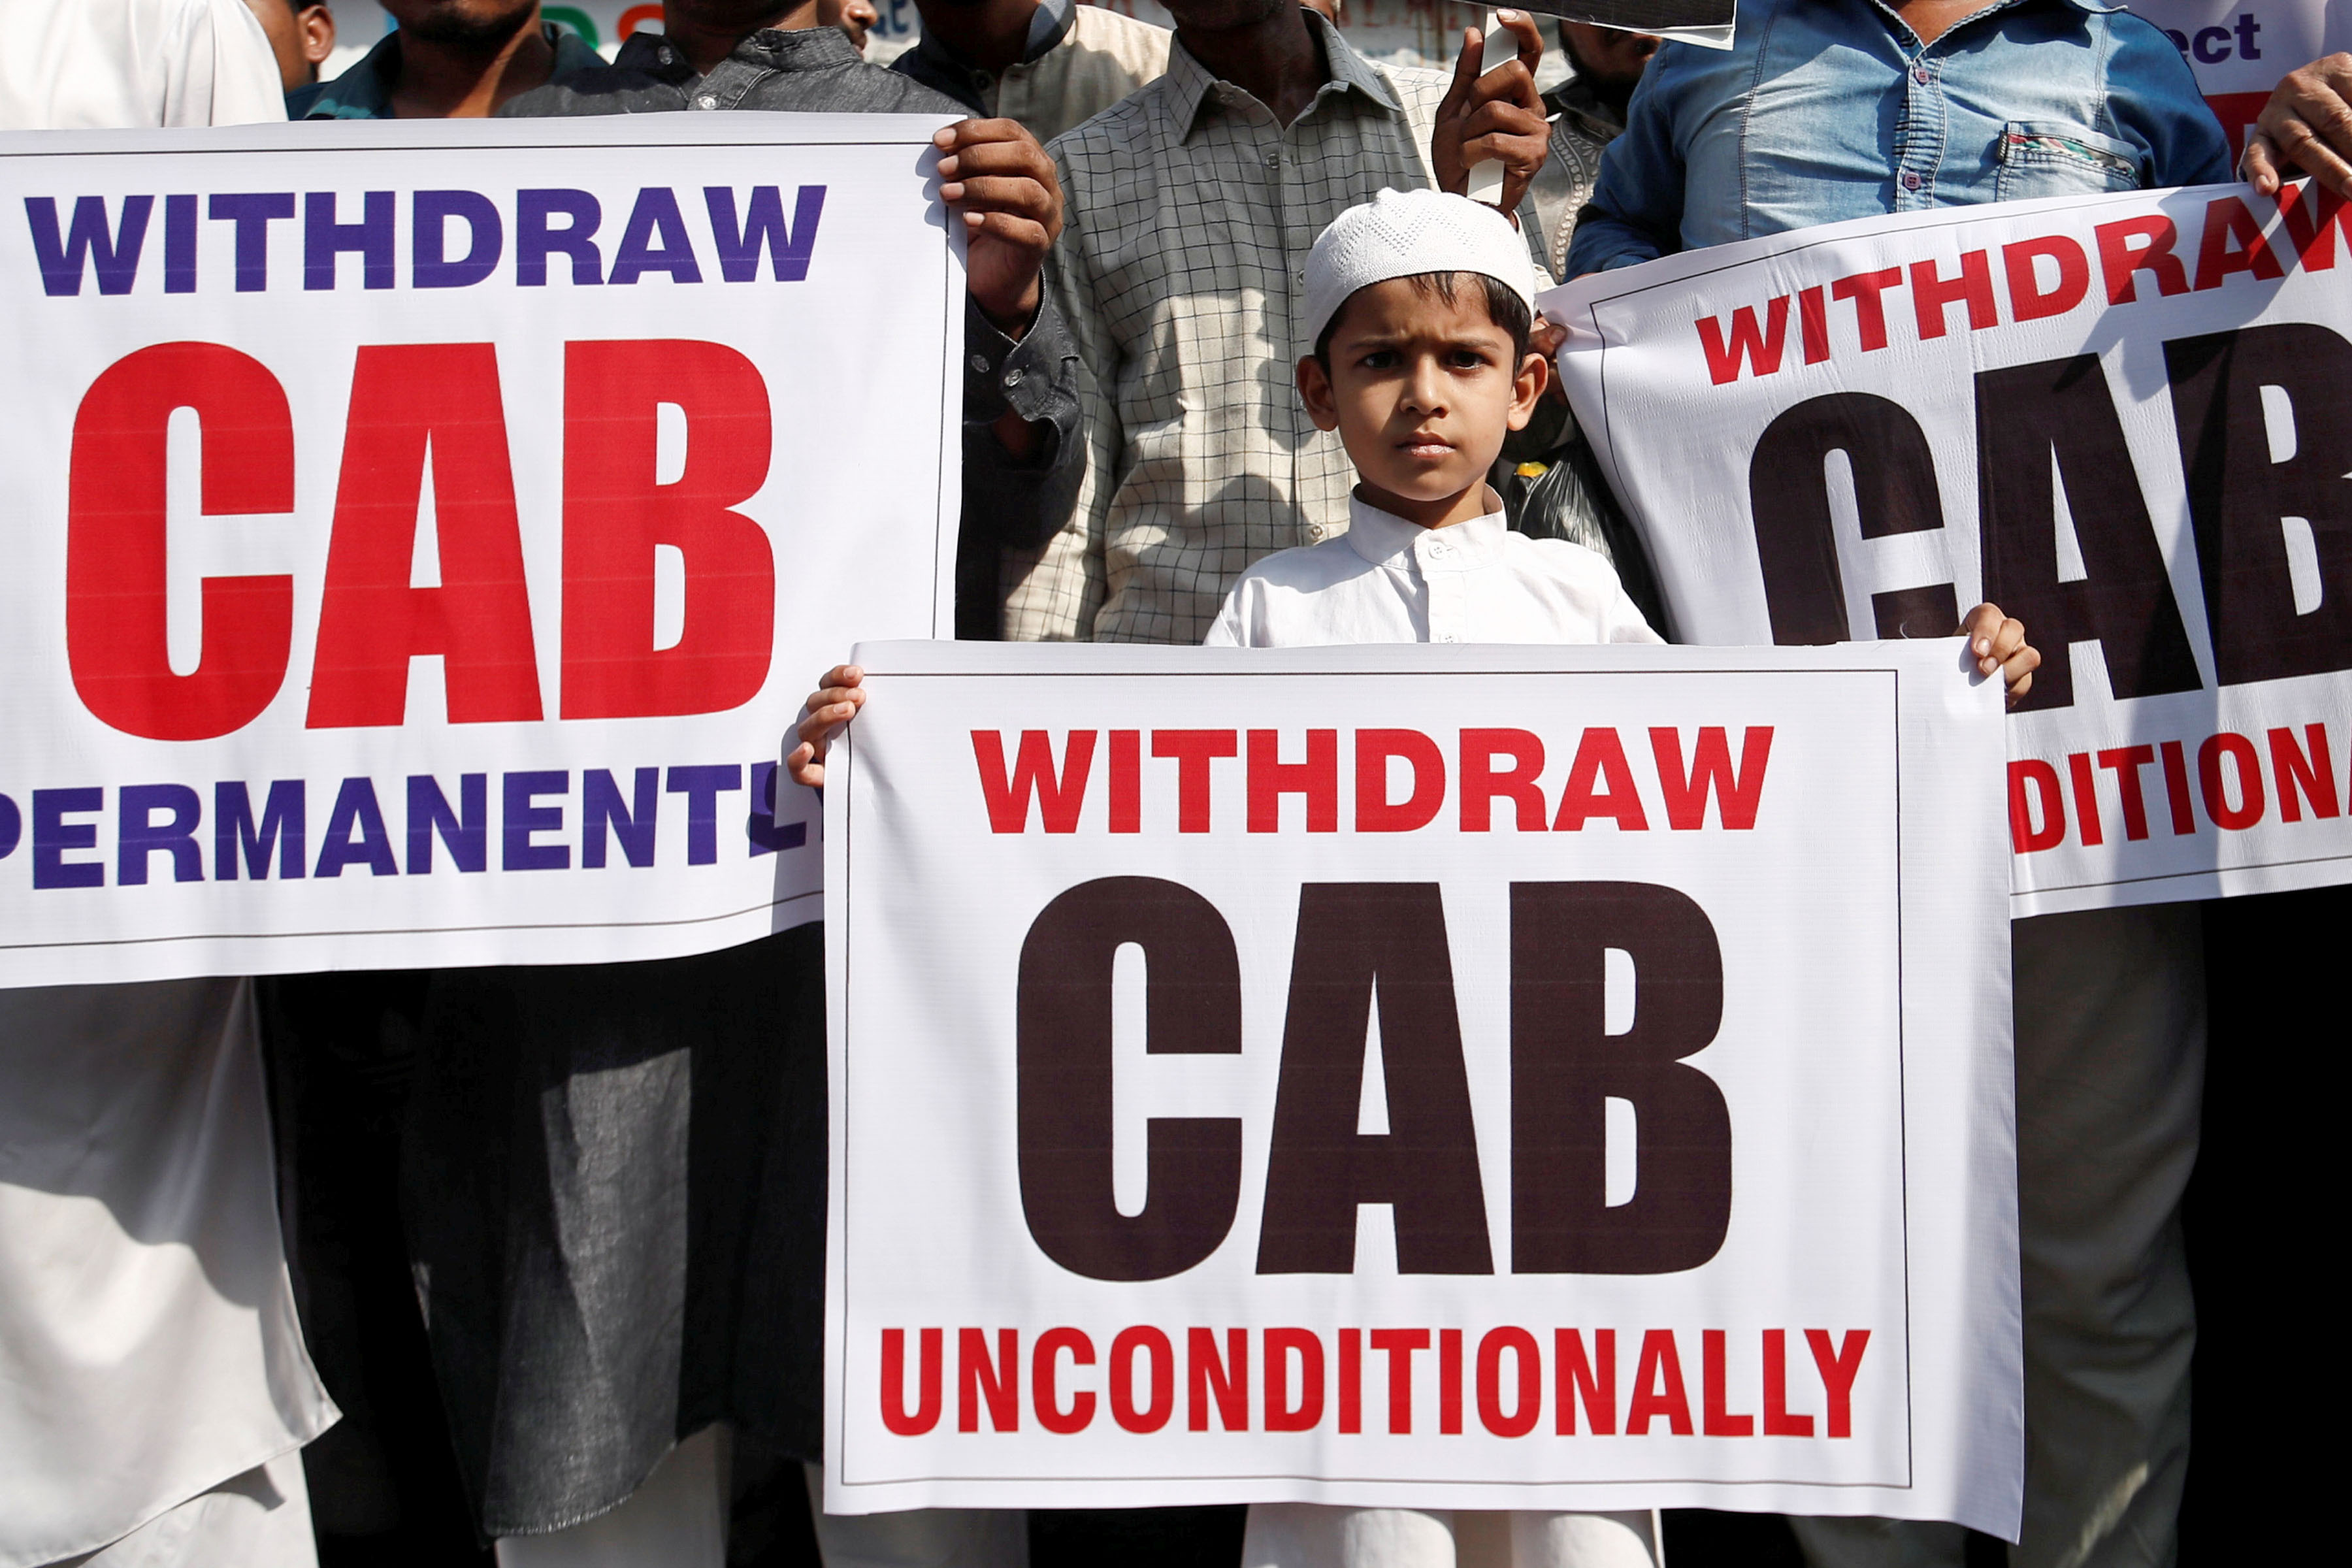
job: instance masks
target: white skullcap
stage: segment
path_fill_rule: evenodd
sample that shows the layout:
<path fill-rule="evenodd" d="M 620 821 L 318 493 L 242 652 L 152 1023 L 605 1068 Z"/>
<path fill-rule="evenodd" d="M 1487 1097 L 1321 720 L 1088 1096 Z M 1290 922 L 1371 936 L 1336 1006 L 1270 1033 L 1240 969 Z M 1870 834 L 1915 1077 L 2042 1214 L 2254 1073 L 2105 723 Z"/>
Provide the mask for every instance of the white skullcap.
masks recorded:
<path fill-rule="evenodd" d="M 1332 221 L 1314 244 L 1306 270 L 1307 342 L 1316 341 L 1355 291 L 1381 281 L 1426 273 L 1467 272 L 1496 278 L 1533 309 L 1532 265 L 1525 240 L 1508 220 L 1493 208 L 1463 196 L 1425 189 L 1404 192 L 1384 188 L 1370 202 L 1348 209 Z"/>

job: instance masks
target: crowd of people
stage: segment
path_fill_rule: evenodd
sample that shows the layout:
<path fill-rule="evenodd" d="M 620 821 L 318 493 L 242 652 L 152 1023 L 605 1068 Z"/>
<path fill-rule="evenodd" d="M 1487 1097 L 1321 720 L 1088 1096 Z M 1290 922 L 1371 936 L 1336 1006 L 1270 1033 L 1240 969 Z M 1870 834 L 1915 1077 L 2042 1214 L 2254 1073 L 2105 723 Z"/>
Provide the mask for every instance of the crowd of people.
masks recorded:
<path fill-rule="evenodd" d="M 1548 381 L 1537 285 L 1685 249 L 1878 213 L 2229 180 L 2239 163 L 2172 44 L 2148 23 L 2091 0 L 1746 0 L 1728 51 L 1500 13 L 1517 58 L 1480 73 L 1475 46 L 1451 73 L 1366 59 L 1323 6 L 1292 0 L 1170 0 L 1172 33 L 1073 0 L 920 0 L 922 41 L 886 69 L 863 59 L 861 0 L 673 0 L 607 63 L 525 0 L 384 0 L 397 27 L 331 82 L 331 13 L 302 0 L 0 0 L 0 128 L 748 110 L 938 113 L 940 195 L 969 239 L 956 632 L 961 638 L 1173 643 L 1654 639 L 1670 629 L 1629 526 Z M 411 1562 L 423 1482 L 455 1476 L 469 1530 L 506 1564 L 721 1564 L 805 1507 L 825 1563 L 1014 1567 L 1055 1532 L 1103 1561 L 1245 1562 L 1249 1568 L 1616 1568 L 1662 1560 L 1647 1518 L 1520 1514 L 1499 1525 L 1419 1510 L 1185 1509 L 1075 1518 L 956 1509 L 837 1519 L 799 1500 L 819 1478 L 826 1134 L 821 926 L 692 959 L 0 992 L 0 1564 L 296 1564 L 376 1543 Z M 2169 1563 L 2188 1454 L 2192 1312 L 2177 1212 L 2198 1143 L 2205 974 L 2193 905 L 2041 917 L 2016 927 L 2018 1140 L 2026 1384 L 2025 1517 L 2011 1563 L 2069 1567 Z M 2243 173 L 2267 192 L 2302 170 L 2352 195 L 2352 58 L 2289 73 L 2248 139 Z M 1958 1566 L 1972 1550 L 1958 1526 L 1795 1520 L 1809 1563 Z M 2030 631 L 1984 605 L 1968 622 L 1985 674 L 2031 680 Z M 863 698 L 841 669 L 812 699 L 796 776 L 817 783 L 824 741 Z M 2017 122 L 2067 126 L 2100 155 L 2010 160 Z M 1484 163 L 1504 171 L 1491 208 L 1466 195 Z M 1568 80 L 1538 92 L 1545 50 L 1567 56 Z"/>

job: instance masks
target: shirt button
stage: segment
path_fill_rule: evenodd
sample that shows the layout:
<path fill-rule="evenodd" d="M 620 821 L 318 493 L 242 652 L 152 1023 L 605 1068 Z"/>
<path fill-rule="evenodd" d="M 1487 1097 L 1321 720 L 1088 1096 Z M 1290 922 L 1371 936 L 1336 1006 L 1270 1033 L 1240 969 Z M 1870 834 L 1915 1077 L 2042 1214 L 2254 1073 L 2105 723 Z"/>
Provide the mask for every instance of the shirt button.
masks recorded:
<path fill-rule="evenodd" d="M 989 362 L 983 354 L 974 353 L 970 356 L 969 363 L 971 370 L 976 374 L 986 374 L 990 368 Z"/>
<path fill-rule="evenodd" d="M 1444 560 L 1450 553 L 1450 547 L 1443 542 L 1431 542 L 1427 547 L 1427 553 L 1433 558 Z"/>
<path fill-rule="evenodd" d="M 1277 166 L 1280 162 L 1280 153 L 1276 152 L 1267 153 L 1266 163 L 1270 166 Z"/>
<path fill-rule="evenodd" d="M 1901 177 L 1901 184 L 1906 191 L 1916 192 L 1920 188 L 1922 181 L 1916 173 L 1906 171 Z"/>
<path fill-rule="evenodd" d="M 700 110 L 715 110 L 718 106 L 718 101 L 714 96 L 703 95 L 696 99 L 696 107 Z"/>
<path fill-rule="evenodd" d="M 659 48 L 657 56 L 658 62 L 664 65 L 672 64 L 673 57 L 673 52 L 668 47 L 665 46 Z"/>
<path fill-rule="evenodd" d="M 1913 76 L 1916 82 L 1921 85 L 1927 85 L 1930 80 L 1930 74 L 1927 68 L 1922 65 L 1914 68 Z"/>
<path fill-rule="evenodd" d="M 1319 541 L 1325 538 L 1328 531 L 1324 525 L 1318 523 L 1309 525 L 1307 531 L 1310 540 Z"/>
<path fill-rule="evenodd" d="M 1018 386 L 1024 378 L 1024 372 L 1018 367 L 1012 367 L 1005 372 L 1003 378 L 1004 384 L 1008 386 Z"/>
<path fill-rule="evenodd" d="M 1458 642 L 1459 638 L 1456 633 L 1450 631 L 1436 634 L 1433 638 L 1434 642 L 1450 644 Z"/>

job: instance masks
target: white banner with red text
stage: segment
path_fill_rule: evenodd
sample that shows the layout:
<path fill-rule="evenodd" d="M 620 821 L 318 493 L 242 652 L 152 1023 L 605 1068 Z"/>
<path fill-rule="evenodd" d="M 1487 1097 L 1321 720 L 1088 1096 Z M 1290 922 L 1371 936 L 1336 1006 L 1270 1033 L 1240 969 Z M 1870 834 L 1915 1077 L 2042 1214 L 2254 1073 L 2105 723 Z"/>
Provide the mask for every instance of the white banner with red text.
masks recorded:
<path fill-rule="evenodd" d="M 1537 1510 L 1708 1507 L 1953 1520 L 2014 1534 L 2021 1434 L 2000 698 L 1963 671 L 1957 641 L 1814 649 L 1373 647 L 1274 651 L 898 644 L 861 647 L 869 700 L 834 753 L 826 795 L 833 1106 L 825 1506 L 833 1511 L 1264 1500 Z"/>
<path fill-rule="evenodd" d="M 0 542 L 10 563 L 0 590 L 0 985 L 351 967 L 613 961 L 709 951 L 819 917 L 821 865 L 814 809 L 775 772 L 810 678 L 862 636 L 948 636 L 959 482 L 962 263 L 934 195 L 929 118 L 740 115 L 435 124 L 338 122 L 229 131 L 16 135 L 0 140 Z M 881 279 L 892 310 L 844 309 Z"/>
<path fill-rule="evenodd" d="M 2020 619 L 2044 660 L 2011 724 L 2013 907 L 2018 915 L 2292 889 L 2352 879 L 2352 207 L 2296 186 L 2283 204 L 2221 186 L 1950 209 L 1824 226 L 1590 276 L 1542 297 L 1572 334 L 1559 362 L 1570 398 L 1653 556 L 1676 639 L 1714 645 L 1948 635 L 1963 607 L 1989 599 Z"/>

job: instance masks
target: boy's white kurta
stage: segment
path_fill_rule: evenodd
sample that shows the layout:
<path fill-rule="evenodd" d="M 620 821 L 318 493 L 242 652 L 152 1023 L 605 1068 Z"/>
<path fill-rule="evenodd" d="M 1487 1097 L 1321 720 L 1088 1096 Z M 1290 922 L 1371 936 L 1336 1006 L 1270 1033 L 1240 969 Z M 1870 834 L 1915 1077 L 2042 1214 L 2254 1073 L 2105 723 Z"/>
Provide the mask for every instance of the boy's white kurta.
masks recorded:
<path fill-rule="evenodd" d="M 825 804 L 834 1123 L 828 1332 L 827 1508 L 843 1513 L 924 1506 L 1118 1506 L 1227 1500 L 1588 1510 L 1685 1505 L 1948 1519 L 2008 1534 L 2018 1520 L 2021 1425 L 2000 699 L 1949 641 L 1772 651 L 1620 646 L 1174 649 L 898 644 L 861 647 L 870 700 L 835 752 Z"/>
<path fill-rule="evenodd" d="M 1594 552 L 1563 541 L 1537 541 L 1510 530 L 1500 511 L 1439 530 L 1427 530 L 1351 497 L 1349 531 L 1337 540 L 1275 553 L 1253 566 L 1236 584 L 1205 639 L 1207 646 L 1276 647 L 1367 643 L 1654 643 L 1660 640 L 1625 594 L 1611 565 Z"/>

